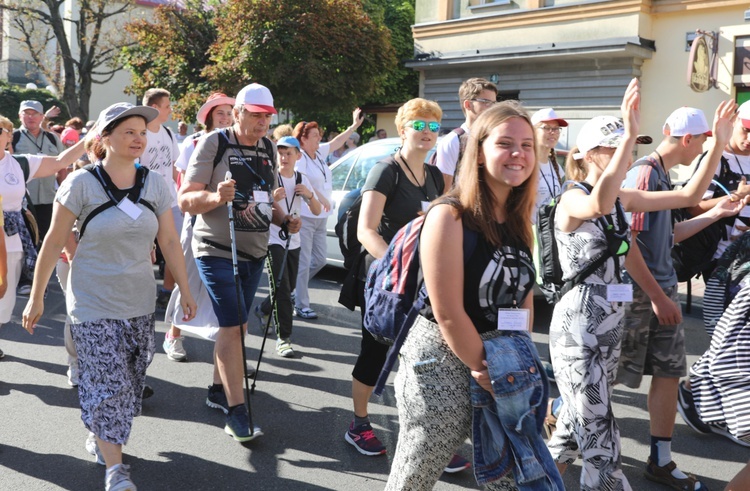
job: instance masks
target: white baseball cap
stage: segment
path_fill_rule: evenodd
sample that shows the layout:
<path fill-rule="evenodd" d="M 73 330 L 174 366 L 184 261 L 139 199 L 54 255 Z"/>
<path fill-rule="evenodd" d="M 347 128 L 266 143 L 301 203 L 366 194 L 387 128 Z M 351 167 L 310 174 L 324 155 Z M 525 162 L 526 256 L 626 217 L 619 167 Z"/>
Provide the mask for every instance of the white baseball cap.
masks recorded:
<path fill-rule="evenodd" d="M 135 106 L 129 103 L 121 102 L 112 105 L 102 111 L 99 116 L 96 123 L 96 132 L 100 135 L 109 125 L 118 120 L 132 116 L 141 116 L 145 118 L 147 123 L 151 122 L 159 115 L 159 111 L 153 107 L 145 106 Z"/>
<path fill-rule="evenodd" d="M 617 117 L 604 115 L 602 116 L 597 116 L 586 122 L 580 130 L 576 139 L 576 145 L 578 148 L 578 153 L 574 154 L 573 158 L 579 160 L 583 158 L 587 152 L 597 147 L 618 148 L 624 136 L 624 127 L 622 121 Z M 651 137 L 647 135 L 638 135 L 636 139 L 636 144 L 649 144 L 653 141 Z"/>
<path fill-rule="evenodd" d="M 684 106 L 674 111 L 667 119 L 663 127 L 663 133 L 668 136 L 681 137 L 688 134 L 693 135 L 700 135 L 705 134 L 712 137 L 712 132 L 704 114 L 700 109 L 693 108 Z"/>
<path fill-rule="evenodd" d="M 553 108 L 544 108 L 537 111 L 532 115 L 531 120 L 533 126 L 541 122 L 555 121 L 561 127 L 568 127 L 568 122 L 564 119 L 560 118 L 556 113 Z"/>
<path fill-rule="evenodd" d="M 750 100 L 745 102 L 739 106 L 738 113 L 738 117 L 740 120 L 743 127 L 750 129 Z"/>
<path fill-rule="evenodd" d="M 269 89 L 257 83 L 253 83 L 242 88 L 237 95 L 236 100 L 236 104 L 243 104 L 250 112 L 269 113 L 276 114 L 277 112 L 274 106 L 273 98 Z"/>

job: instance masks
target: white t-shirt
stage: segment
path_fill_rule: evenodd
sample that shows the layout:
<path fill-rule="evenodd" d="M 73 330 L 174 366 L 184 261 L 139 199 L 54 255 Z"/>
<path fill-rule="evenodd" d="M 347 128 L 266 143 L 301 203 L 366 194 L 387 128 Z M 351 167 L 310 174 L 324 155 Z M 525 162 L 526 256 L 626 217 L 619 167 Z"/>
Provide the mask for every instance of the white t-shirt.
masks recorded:
<path fill-rule="evenodd" d="M 538 212 L 541 207 L 547 203 L 561 192 L 561 186 L 556 173 L 549 161 L 539 162 L 540 177 L 539 177 L 536 204 L 532 217 L 532 223 L 536 223 L 538 216 Z"/>
<path fill-rule="evenodd" d="M 21 211 L 23 199 L 26 191 L 26 185 L 23 181 L 24 176 L 20 165 L 15 158 L 6 151 L 4 156 L 0 161 L 0 174 L 2 178 L 0 181 L 0 194 L 3 198 L 3 211 L 8 212 Z M 22 243 L 19 234 L 15 234 L 9 237 L 5 235 L 6 252 L 23 252 Z M 22 155 L 28 160 L 29 166 L 29 178 L 27 182 L 32 180 L 41 165 L 43 156 L 27 155 Z"/>
<path fill-rule="evenodd" d="M 147 145 L 143 154 L 140 159 L 140 163 L 163 177 L 170 191 L 172 198 L 172 207 L 177 206 L 177 190 L 173 175 L 173 165 L 177 160 L 180 153 L 179 147 L 177 142 L 164 127 L 160 126 L 158 132 L 147 131 Z"/>
<path fill-rule="evenodd" d="M 300 214 L 304 201 L 302 197 L 294 195 L 294 189 L 296 185 L 296 181 L 295 177 L 284 177 L 279 174 L 279 178 L 286 192 L 286 198 L 278 202 L 285 214 L 292 215 L 295 210 Z M 281 239 L 279 235 L 280 227 L 271 223 L 270 228 L 269 245 L 275 244 L 285 246 L 287 241 Z M 291 235 L 289 250 L 298 249 L 301 245 L 299 232 Z M 310 182 L 306 176 L 302 175 L 301 184 L 312 190 Z"/>
<path fill-rule="evenodd" d="M 750 156 L 737 155 L 731 152 L 723 151 L 723 157 L 727 159 L 728 164 L 731 171 L 746 177 L 748 182 L 750 182 Z M 703 200 L 725 196 L 725 193 L 712 182 L 703 196 Z M 737 236 L 742 234 L 734 227 L 745 224 L 739 220 L 735 220 L 734 226 L 726 226 L 727 237 Z M 732 241 L 730 240 L 720 240 L 714 258 L 720 258 L 723 253 Z M 714 180 L 719 178 L 721 171 L 721 162 L 714 175 Z M 747 207 L 740 212 L 740 215 L 747 216 L 749 211 Z M 734 189 L 729 189 L 729 191 L 734 191 Z"/>
<path fill-rule="evenodd" d="M 188 164 L 197 144 L 197 140 L 208 133 L 202 131 L 187 136 L 180 145 L 180 153 L 175 165 L 180 171 L 184 172 L 187 170 Z"/>
<path fill-rule="evenodd" d="M 444 136 L 436 148 L 436 165 L 443 174 L 454 176 L 460 151 L 460 136 L 454 131 L 452 131 Z M 469 133 L 469 126 L 464 122 L 461 126 L 467 136 Z"/>
<path fill-rule="evenodd" d="M 333 211 L 334 204 L 332 200 L 332 174 L 326 162 L 330 149 L 330 143 L 322 143 L 316 153 L 315 158 L 311 158 L 303 149 L 302 156 L 297 162 L 295 170 L 307 177 L 312 187 L 312 191 L 318 196 L 323 196 L 331 205 L 331 209 L 328 213 L 323 209 L 319 215 L 314 215 L 309 209 L 308 205 L 303 202 L 301 216 L 309 218 L 327 218 Z"/>

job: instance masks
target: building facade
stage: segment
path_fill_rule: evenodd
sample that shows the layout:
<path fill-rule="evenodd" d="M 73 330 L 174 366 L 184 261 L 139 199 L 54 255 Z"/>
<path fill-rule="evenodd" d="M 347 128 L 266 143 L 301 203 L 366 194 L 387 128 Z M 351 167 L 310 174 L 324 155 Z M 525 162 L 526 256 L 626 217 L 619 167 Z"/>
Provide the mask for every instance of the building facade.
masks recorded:
<path fill-rule="evenodd" d="M 413 27 L 416 55 L 407 65 L 420 72 L 420 94 L 439 103 L 444 110 L 444 127 L 456 127 L 464 120 L 458 102 L 457 91 L 462 79 L 481 76 L 497 82 L 501 98 L 519 99 L 531 112 L 543 107 L 552 107 L 572 124 L 561 137 L 561 148 L 570 148 L 584 120 L 600 114 L 618 115 L 622 96 L 630 78 L 639 77 L 642 84 L 642 132 L 654 137 L 655 143 L 660 141 L 664 119 L 676 108 L 687 105 L 703 109 L 710 120 L 720 100 L 734 98 L 741 102 L 750 98 L 750 70 L 743 74 L 745 45 L 750 45 L 750 23 L 744 20 L 750 3 L 738 0 L 416 0 L 416 22 Z M 687 75 L 690 46 L 697 30 L 715 34 L 717 52 L 715 87 L 699 94 L 688 86 Z M 636 153 L 643 154 L 654 147 L 641 146 Z"/>

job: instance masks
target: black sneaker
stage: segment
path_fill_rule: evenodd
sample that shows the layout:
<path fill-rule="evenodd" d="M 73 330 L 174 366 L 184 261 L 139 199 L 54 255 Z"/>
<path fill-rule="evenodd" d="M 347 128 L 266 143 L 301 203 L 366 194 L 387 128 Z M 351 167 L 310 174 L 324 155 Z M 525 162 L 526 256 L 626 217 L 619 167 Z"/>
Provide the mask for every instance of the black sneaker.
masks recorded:
<path fill-rule="evenodd" d="M 221 410 L 224 414 L 228 414 L 229 410 L 227 399 L 222 387 L 218 388 L 213 385 L 208 387 L 208 395 L 206 401 L 206 405 L 212 408 Z"/>
<path fill-rule="evenodd" d="M 144 387 L 142 393 L 142 400 L 148 399 L 154 395 L 154 391 L 152 387 L 148 385 L 144 385 Z"/>
<path fill-rule="evenodd" d="M 712 432 L 711 428 L 701 420 L 695 407 L 693 396 L 691 391 L 686 388 L 684 380 L 678 387 L 678 401 L 677 410 L 687 425 L 697 432 L 708 434 Z"/>
<path fill-rule="evenodd" d="M 226 418 L 226 422 L 224 431 L 236 441 L 241 442 L 247 442 L 263 434 L 259 428 L 250 428 L 249 423 L 249 417 L 246 405 L 242 404 L 230 408 Z"/>
<path fill-rule="evenodd" d="M 157 296 L 156 303 L 156 308 L 161 309 L 166 309 L 167 306 L 171 297 L 172 291 L 168 290 L 160 289 Z"/>

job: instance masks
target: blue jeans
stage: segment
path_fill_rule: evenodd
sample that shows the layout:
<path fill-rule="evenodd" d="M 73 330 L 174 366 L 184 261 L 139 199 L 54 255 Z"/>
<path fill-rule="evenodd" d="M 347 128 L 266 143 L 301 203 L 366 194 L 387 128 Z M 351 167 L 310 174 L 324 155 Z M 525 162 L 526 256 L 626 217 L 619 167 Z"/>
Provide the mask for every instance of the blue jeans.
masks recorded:
<path fill-rule="evenodd" d="M 240 284 L 240 308 L 238 309 L 238 298 L 231 259 L 209 256 L 201 256 L 195 259 L 201 279 L 205 285 L 212 302 L 212 306 L 217 318 L 220 327 L 233 327 L 246 323 L 249 309 L 252 304 L 262 274 L 264 261 L 238 261 L 238 268 Z M 240 316 L 238 320 L 238 310 Z"/>
<path fill-rule="evenodd" d="M 565 491 L 562 479 L 541 435 L 548 396 L 547 379 L 536 349 L 528 333 L 524 331 L 496 331 L 482 335 L 494 396 L 480 387 L 475 380 L 471 379 L 471 394 L 473 410 L 473 437 L 475 474 L 479 485 L 496 480 L 512 470 L 520 491 Z"/>

